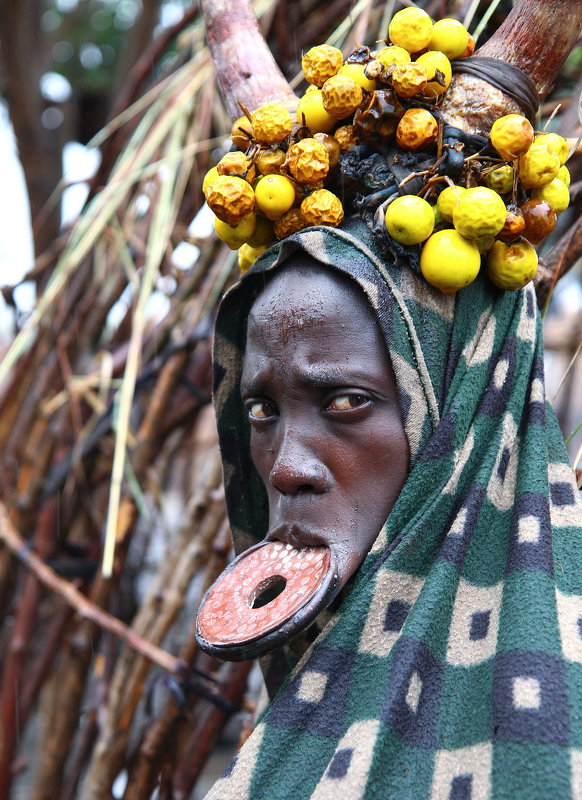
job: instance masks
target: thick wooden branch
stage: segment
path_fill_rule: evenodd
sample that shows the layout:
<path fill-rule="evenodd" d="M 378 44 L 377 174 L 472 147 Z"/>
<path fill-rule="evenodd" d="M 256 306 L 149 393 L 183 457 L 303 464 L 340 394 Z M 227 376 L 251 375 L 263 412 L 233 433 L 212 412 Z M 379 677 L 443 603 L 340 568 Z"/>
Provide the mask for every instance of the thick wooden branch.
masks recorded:
<path fill-rule="evenodd" d="M 579 35 L 582 24 L 582 0 L 517 0 L 513 9 L 496 33 L 478 50 L 476 54 L 506 61 L 520 68 L 531 78 L 537 90 L 540 101 L 549 93 L 562 66 Z M 507 113 L 517 113 L 522 111 L 514 100 L 486 82 L 472 76 L 462 74 L 456 76 L 441 106 L 441 111 L 449 123 L 469 132 L 487 135 L 495 119 Z"/>
<path fill-rule="evenodd" d="M 215 65 L 217 77 L 227 110 L 234 122 L 242 113 L 236 101 L 242 102 L 250 111 L 267 102 L 280 102 L 292 110 L 296 108 L 298 100 L 277 65 L 261 32 L 248 0 L 201 0 L 201 7 L 204 15 L 207 39 Z"/>

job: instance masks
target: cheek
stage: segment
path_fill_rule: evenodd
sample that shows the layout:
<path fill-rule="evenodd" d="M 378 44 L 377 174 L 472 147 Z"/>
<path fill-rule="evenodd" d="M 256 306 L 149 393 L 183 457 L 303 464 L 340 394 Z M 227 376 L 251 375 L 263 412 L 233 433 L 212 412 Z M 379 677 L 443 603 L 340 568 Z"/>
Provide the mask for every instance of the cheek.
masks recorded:
<path fill-rule="evenodd" d="M 267 483 L 267 479 L 271 469 L 273 461 L 272 454 L 273 450 L 264 432 L 258 432 L 253 429 L 251 429 L 250 452 L 253 463 L 259 474 L 265 483 Z"/>
<path fill-rule="evenodd" d="M 399 417 L 393 416 L 369 435 L 368 445 L 363 454 L 363 460 L 366 466 L 367 482 L 363 490 L 367 492 L 371 508 L 376 508 L 379 516 L 383 516 L 382 525 L 408 477 L 410 464 L 409 445 L 407 437 Z"/>

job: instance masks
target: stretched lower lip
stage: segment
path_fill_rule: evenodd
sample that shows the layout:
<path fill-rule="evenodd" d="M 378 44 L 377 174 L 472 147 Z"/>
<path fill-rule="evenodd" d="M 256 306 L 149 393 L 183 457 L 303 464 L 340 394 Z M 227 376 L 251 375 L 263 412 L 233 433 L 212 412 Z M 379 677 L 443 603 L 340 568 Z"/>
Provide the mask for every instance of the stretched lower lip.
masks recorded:
<path fill-rule="evenodd" d="M 333 553 L 326 547 L 294 549 L 289 543 L 263 541 L 239 556 L 225 571 L 207 592 L 198 613 L 196 638 L 202 649 L 214 655 L 232 660 L 239 660 L 259 656 L 295 635 L 313 621 L 315 617 L 335 596 L 337 577 Z M 254 599 L 271 584 L 285 581 L 283 588 L 275 598 L 255 606 Z"/>

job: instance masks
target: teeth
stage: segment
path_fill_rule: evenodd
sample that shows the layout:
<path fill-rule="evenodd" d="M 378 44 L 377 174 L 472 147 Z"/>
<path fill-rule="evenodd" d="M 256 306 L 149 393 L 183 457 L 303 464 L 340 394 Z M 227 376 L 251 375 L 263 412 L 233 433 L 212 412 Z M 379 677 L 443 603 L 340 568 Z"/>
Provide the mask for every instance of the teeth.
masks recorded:
<path fill-rule="evenodd" d="M 290 544 L 286 544 L 285 547 L 286 551 L 287 549 L 288 551 L 293 549 L 292 545 Z"/>

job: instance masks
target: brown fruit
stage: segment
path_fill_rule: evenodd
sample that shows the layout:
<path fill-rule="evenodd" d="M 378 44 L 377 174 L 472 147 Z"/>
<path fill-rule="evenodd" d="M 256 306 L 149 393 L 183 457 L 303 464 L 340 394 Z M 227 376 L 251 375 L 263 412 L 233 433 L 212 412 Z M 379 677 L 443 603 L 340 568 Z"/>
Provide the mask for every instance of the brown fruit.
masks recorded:
<path fill-rule="evenodd" d="M 231 130 L 231 138 L 234 144 L 241 150 L 246 150 L 252 140 L 253 134 L 252 122 L 244 115 L 237 119 L 234 123 Z"/>
<path fill-rule="evenodd" d="M 525 222 L 525 229 L 523 235 L 531 244 L 538 244 L 553 231 L 556 225 L 556 214 L 549 204 L 544 200 L 540 200 L 532 199 L 523 204 L 520 208 L 523 214 Z"/>
<path fill-rule="evenodd" d="M 344 153 L 349 149 L 360 144 L 360 140 L 356 133 L 353 125 L 345 125 L 338 128 L 333 135 L 336 140 L 339 144 L 341 152 Z"/>
<path fill-rule="evenodd" d="M 273 223 L 274 232 L 278 239 L 282 239 L 299 231 L 306 227 L 309 224 L 302 214 L 300 208 L 292 208 Z"/>
<path fill-rule="evenodd" d="M 357 110 L 354 116 L 354 131 L 359 138 L 368 141 L 376 141 L 383 143 L 385 138 L 393 134 L 400 119 L 405 111 L 398 98 L 392 89 L 378 90 L 372 93 L 362 107 Z"/>
<path fill-rule="evenodd" d="M 332 136 L 325 133 L 320 132 L 314 134 L 313 138 L 320 142 L 325 148 L 328 154 L 329 160 L 329 168 L 332 169 L 337 165 L 340 157 L 341 151 L 339 142 Z"/>
<path fill-rule="evenodd" d="M 263 150 L 258 156 L 255 163 L 258 170 L 261 175 L 274 174 L 280 173 L 285 161 L 286 153 L 283 149 L 269 149 L 267 150 Z"/>
<path fill-rule="evenodd" d="M 498 235 L 498 238 L 507 243 L 513 242 L 521 236 L 525 229 L 525 221 L 523 213 L 520 208 L 514 205 L 509 205 L 507 208 L 506 219 L 504 226 Z"/>

